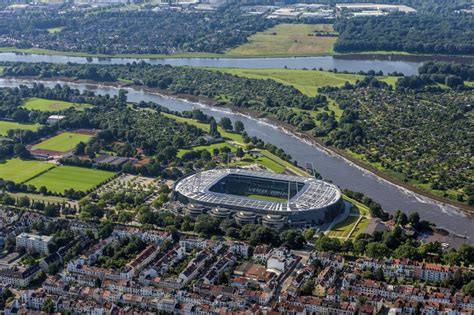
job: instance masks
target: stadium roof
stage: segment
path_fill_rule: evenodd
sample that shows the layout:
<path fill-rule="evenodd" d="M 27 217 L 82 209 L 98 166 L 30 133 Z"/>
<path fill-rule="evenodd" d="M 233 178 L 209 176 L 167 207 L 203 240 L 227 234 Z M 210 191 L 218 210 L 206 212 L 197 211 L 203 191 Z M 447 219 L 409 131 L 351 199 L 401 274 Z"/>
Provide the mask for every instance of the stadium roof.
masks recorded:
<path fill-rule="evenodd" d="M 341 192 L 335 185 L 310 177 L 305 177 L 295 176 L 265 172 L 252 171 L 240 169 L 213 169 L 194 174 L 180 180 L 175 186 L 175 190 L 186 197 L 199 203 L 210 204 L 232 208 L 244 208 L 264 211 L 281 212 L 290 212 L 301 211 L 324 208 L 337 202 L 341 197 Z M 302 183 L 305 185 L 290 200 L 285 202 L 279 201 L 258 199 L 222 193 L 212 192 L 209 189 L 220 180 L 229 174 L 233 174 L 279 180 Z"/>

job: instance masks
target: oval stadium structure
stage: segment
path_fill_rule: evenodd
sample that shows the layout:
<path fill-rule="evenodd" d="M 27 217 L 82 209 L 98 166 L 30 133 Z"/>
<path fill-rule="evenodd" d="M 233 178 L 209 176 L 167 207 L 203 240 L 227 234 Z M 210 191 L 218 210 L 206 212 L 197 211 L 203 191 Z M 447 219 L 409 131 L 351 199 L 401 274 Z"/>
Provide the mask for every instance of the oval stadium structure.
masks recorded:
<path fill-rule="evenodd" d="M 287 223 L 294 225 L 320 224 L 331 221 L 339 214 L 343 206 L 342 195 L 340 191 L 335 185 L 310 177 L 303 177 L 240 169 L 214 169 L 196 173 L 183 178 L 176 183 L 174 187 L 175 196 L 180 202 L 204 206 L 210 209 L 217 207 L 226 208 L 235 212 L 242 211 L 255 213 L 264 218 L 268 216 L 280 217 Z"/>

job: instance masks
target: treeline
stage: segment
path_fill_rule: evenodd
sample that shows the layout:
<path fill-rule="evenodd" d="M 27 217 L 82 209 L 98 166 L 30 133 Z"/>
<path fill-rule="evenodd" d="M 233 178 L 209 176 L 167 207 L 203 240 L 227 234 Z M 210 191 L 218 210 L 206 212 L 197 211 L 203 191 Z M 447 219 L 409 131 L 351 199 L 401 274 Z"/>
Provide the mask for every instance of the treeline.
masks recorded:
<path fill-rule="evenodd" d="M 156 12 L 150 11 L 105 11 L 92 14 L 75 10 L 60 15 L 56 12 L 32 13 L 24 13 L 3 15 L 0 21 L 0 46 L 9 47 L 27 48 L 36 47 L 61 51 L 72 51 L 96 54 L 169 54 L 183 52 L 196 52 L 223 53 L 226 49 L 237 46 L 247 41 L 247 37 L 274 25 L 276 21 L 257 16 L 243 16 L 237 6 L 224 5 L 215 12 L 182 12 L 170 10 Z M 61 32 L 49 33 L 47 28 L 62 27 Z"/>
<path fill-rule="evenodd" d="M 468 55 L 474 54 L 474 22 L 472 17 L 462 15 L 452 16 L 425 15 L 413 14 L 408 15 L 392 14 L 387 16 L 341 19 L 336 22 L 335 29 L 339 33 L 339 37 L 334 46 L 336 52 L 383 51 L 404 51 L 414 53 Z"/>

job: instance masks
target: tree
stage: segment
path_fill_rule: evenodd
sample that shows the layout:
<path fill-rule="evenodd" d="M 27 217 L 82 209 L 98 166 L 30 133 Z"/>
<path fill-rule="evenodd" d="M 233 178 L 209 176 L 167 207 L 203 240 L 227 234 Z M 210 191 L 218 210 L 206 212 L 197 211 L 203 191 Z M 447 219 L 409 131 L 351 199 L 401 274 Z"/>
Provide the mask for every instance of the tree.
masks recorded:
<path fill-rule="evenodd" d="M 242 158 L 245 154 L 242 148 L 240 147 L 239 146 L 236 150 L 236 155 L 238 158 Z"/>
<path fill-rule="evenodd" d="M 341 244 L 339 240 L 340 239 L 332 238 L 324 235 L 317 239 L 315 243 L 315 249 L 319 251 L 323 251 L 338 252 L 341 250 Z"/>
<path fill-rule="evenodd" d="M 303 231 L 303 235 L 304 237 L 307 242 L 312 239 L 315 234 L 315 230 L 312 228 L 307 228 Z"/>
<path fill-rule="evenodd" d="M 401 212 L 397 220 L 397 223 L 402 226 L 404 226 L 408 223 L 408 219 L 407 215 L 403 212 Z"/>
<path fill-rule="evenodd" d="M 371 242 L 367 244 L 366 250 L 366 254 L 371 257 L 374 258 L 378 258 L 378 259 L 391 256 L 390 255 L 390 251 L 386 245 L 382 243 L 376 242 Z"/>
<path fill-rule="evenodd" d="M 409 223 L 414 227 L 416 228 L 418 225 L 420 221 L 420 217 L 418 213 L 419 212 L 413 212 L 409 214 L 408 219 Z"/>
<path fill-rule="evenodd" d="M 219 123 L 220 126 L 225 130 L 231 130 L 233 129 L 231 120 L 227 117 L 222 117 Z"/>
<path fill-rule="evenodd" d="M 472 296 L 470 297 L 474 296 L 474 279 L 467 284 L 462 287 L 462 292 L 467 295 Z"/>
<path fill-rule="evenodd" d="M 112 234 L 114 227 L 113 223 L 111 221 L 107 221 L 105 222 L 101 222 L 98 229 L 98 235 L 101 239 L 105 239 L 109 237 Z"/>
<path fill-rule="evenodd" d="M 21 196 L 18 200 L 17 204 L 19 207 L 23 207 L 26 208 L 30 206 L 30 198 L 29 200 L 28 196 Z"/>
<path fill-rule="evenodd" d="M 305 239 L 300 231 L 290 229 L 285 231 L 280 234 L 280 239 L 283 245 L 287 246 L 288 247 L 293 250 L 297 250 L 302 249 L 305 243 Z"/>
<path fill-rule="evenodd" d="M 238 120 L 234 122 L 234 129 L 237 133 L 241 134 L 245 129 L 244 124 L 239 120 Z"/>
<path fill-rule="evenodd" d="M 41 308 L 42 311 L 48 314 L 50 314 L 54 313 L 55 309 L 55 307 L 53 301 L 49 297 L 45 299 L 43 304 Z"/>
<path fill-rule="evenodd" d="M 303 284 L 299 289 L 299 294 L 303 296 L 311 296 L 315 286 L 315 282 L 314 279 L 308 279 L 307 281 L 303 283 Z"/>
<path fill-rule="evenodd" d="M 218 131 L 218 127 L 216 122 L 215 119 L 211 119 L 210 124 L 210 129 L 209 134 L 214 137 L 219 137 L 220 135 Z"/>
<path fill-rule="evenodd" d="M 206 214 L 205 214 L 198 216 L 194 226 L 194 230 L 195 232 L 205 236 L 208 237 L 219 234 L 220 232 L 218 221 L 214 218 Z"/>
<path fill-rule="evenodd" d="M 58 217 L 60 214 L 60 206 L 59 206 L 55 204 L 49 204 L 45 206 L 44 210 L 44 214 L 49 217 Z"/>

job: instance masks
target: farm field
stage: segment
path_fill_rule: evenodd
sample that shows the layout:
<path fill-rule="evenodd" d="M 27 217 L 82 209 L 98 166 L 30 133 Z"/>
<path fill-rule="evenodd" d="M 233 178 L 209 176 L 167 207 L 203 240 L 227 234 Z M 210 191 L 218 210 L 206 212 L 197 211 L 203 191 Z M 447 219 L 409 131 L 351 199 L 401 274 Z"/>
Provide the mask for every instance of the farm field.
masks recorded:
<path fill-rule="evenodd" d="M 227 55 L 236 56 L 251 56 L 255 57 L 262 56 L 308 56 L 332 54 L 334 44 L 338 37 L 318 36 L 307 36 L 316 31 L 334 32 L 332 24 L 280 24 L 271 28 L 253 35 L 248 38 L 249 42 L 226 52 Z"/>
<path fill-rule="evenodd" d="M 16 183 L 22 183 L 43 172 L 49 169 L 54 167 L 54 165 L 47 163 L 38 161 L 28 160 L 15 159 L 11 159 L 4 162 L 0 164 L 0 178 L 12 181 Z"/>
<path fill-rule="evenodd" d="M 69 132 L 64 132 L 33 146 L 33 149 L 38 149 L 55 151 L 60 152 L 67 152 L 73 149 L 81 142 L 86 142 L 93 136 L 89 135 Z"/>
<path fill-rule="evenodd" d="M 25 130 L 36 131 L 43 125 L 39 124 L 30 124 L 14 122 L 6 121 L 0 121 L 0 136 L 6 136 L 9 129 L 18 129 Z"/>
<path fill-rule="evenodd" d="M 31 184 L 37 188 L 44 186 L 51 192 L 62 193 L 67 189 L 72 189 L 85 192 L 88 190 L 93 188 L 113 176 L 115 173 L 106 171 L 70 166 L 58 166 L 39 176 L 27 182 L 27 184 Z"/>
<path fill-rule="evenodd" d="M 72 107 L 76 110 L 81 111 L 94 106 L 90 104 L 79 104 L 68 102 L 56 100 L 52 100 L 39 98 L 30 98 L 21 106 L 24 108 L 30 110 L 34 110 L 46 112 L 53 112 L 62 111 Z"/>

